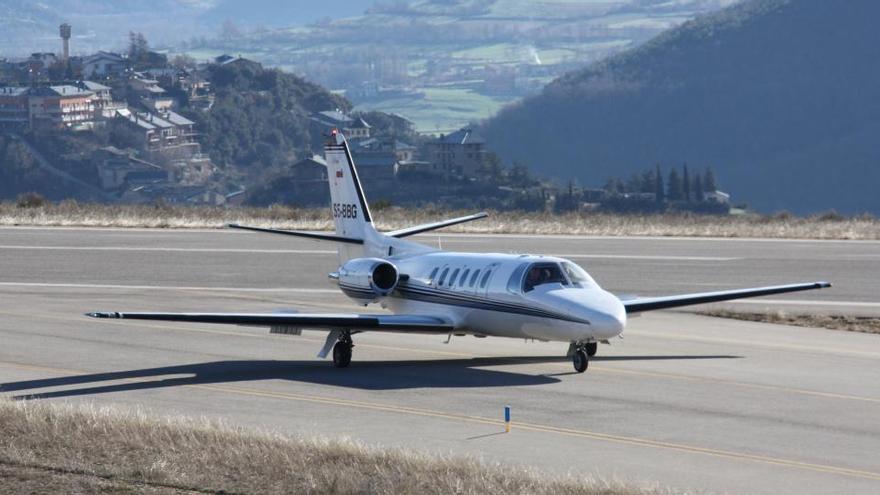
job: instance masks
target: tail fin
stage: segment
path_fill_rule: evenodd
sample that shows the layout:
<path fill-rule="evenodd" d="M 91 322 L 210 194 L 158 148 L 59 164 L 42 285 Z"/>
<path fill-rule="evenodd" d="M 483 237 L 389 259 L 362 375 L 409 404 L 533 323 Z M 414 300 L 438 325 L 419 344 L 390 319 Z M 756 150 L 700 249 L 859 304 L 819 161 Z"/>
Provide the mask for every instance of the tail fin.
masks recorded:
<path fill-rule="evenodd" d="M 333 242 L 337 242 L 340 265 L 352 259 L 368 256 L 378 257 L 430 251 L 435 249 L 401 238 L 487 217 L 486 212 L 403 229 L 384 234 L 377 232 L 373 226 L 371 214 L 346 140 L 342 134 L 334 130 L 331 140 L 325 147 L 325 154 L 331 198 L 331 213 L 334 219 L 336 231 L 336 235 L 288 230 L 271 229 L 230 224 L 231 228 L 285 235 Z"/>
<path fill-rule="evenodd" d="M 325 154 L 331 198 L 331 213 L 335 221 L 336 233 L 339 237 L 364 240 L 368 239 L 375 233 L 369 208 L 345 137 L 339 132 L 334 130 L 330 140 L 325 147 Z M 342 261 L 363 255 L 363 247 L 350 244 L 339 244 L 340 261 Z"/>

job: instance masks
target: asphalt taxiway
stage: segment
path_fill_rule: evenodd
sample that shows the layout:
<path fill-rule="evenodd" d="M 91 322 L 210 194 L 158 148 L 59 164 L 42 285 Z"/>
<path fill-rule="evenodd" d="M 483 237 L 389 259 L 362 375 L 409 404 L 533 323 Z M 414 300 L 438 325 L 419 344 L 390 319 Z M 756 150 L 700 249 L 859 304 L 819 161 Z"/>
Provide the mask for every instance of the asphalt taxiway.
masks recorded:
<path fill-rule="evenodd" d="M 563 355 L 567 345 L 498 339 L 453 338 L 388 334 L 358 334 L 353 367 L 343 371 L 313 357 L 324 340 L 320 332 L 307 332 L 301 337 L 275 336 L 257 328 L 128 321 L 95 321 L 81 315 L 93 310 L 266 311 L 294 308 L 309 311 L 358 311 L 328 281 L 325 274 L 336 267 L 332 245 L 244 232 L 7 228 L 0 231 L 0 393 L 22 399 L 127 404 L 161 412 L 224 418 L 232 423 L 285 432 L 350 437 L 367 442 L 445 453 L 466 454 L 558 472 L 592 475 L 721 493 L 876 493 L 880 486 L 880 336 L 713 319 L 680 312 L 655 312 L 631 320 L 623 339 L 601 347 L 587 374 L 576 375 Z M 739 308 L 879 314 L 880 300 L 876 293 L 880 242 L 853 242 L 434 235 L 419 240 L 453 250 L 545 253 L 568 256 L 585 267 L 605 287 L 617 293 L 655 295 L 828 279 L 836 284 L 834 289 L 767 298 L 730 305 Z M 505 404 L 513 408 L 513 431 L 504 435 L 501 420 Z"/>

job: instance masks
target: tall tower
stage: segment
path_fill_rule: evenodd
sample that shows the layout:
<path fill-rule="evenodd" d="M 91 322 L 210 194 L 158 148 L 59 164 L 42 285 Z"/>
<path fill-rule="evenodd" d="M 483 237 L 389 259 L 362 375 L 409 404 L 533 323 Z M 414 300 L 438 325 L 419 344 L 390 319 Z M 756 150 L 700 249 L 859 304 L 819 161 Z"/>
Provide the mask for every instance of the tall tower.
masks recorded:
<path fill-rule="evenodd" d="M 60 26 L 60 35 L 62 39 L 63 45 L 63 63 L 66 64 L 69 62 L 70 50 L 70 41 L 72 29 L 70 24 L 65 23 Z"/>

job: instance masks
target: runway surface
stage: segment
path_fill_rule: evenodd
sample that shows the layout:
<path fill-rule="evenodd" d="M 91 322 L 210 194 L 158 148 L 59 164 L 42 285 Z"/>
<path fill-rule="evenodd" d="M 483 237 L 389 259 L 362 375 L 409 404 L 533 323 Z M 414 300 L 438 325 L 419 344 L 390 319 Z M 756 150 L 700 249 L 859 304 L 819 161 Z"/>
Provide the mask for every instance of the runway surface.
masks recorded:
<path fill-rule="evenodd" d="M 587 374 L 577 375 L 563 356 L 567 345 L 498 339 L 456 338 L 446 346 L 445 337 L 374 334 L 356 335 L 355 362 L 348 371 L 313 358 L 324 339 L 321 332 L 307 332 L 301 337 L 273 336 L 257 328 L 86 319 L 82 314 L 94 310 L 261 311 L 295 308 L 310 311 L 358 311 L 326 280 L 336 261 L 332 246 L 303 240 L 244 232 L 6 228 L 0 230 L 0 394 L 54 401 L 85 401 L 143 406 L 153 411 L 223 418 L 235 424 L 295 433 L 349 436 L 362 441 L 444 453 L 471 454 L 493 461 L 719 493 L 877 493 L 880 489 L 880 340 L 878 336 L 713 319 L 680 312 L 656 312 L 631 320 L 623 339 L 601 347 Z M 733 308 L 880 314 L 877 286 L 880 242 L 848 242 L 432 235 L 419 240 L 453 250 L 548 253 L 568 256 L 587 268 L 603 286 L 617 293 L 654 295 L 816 280 L 834 281 L 835 289 L 756 300 Z M 505 404 L 513 407 L 514 431 L 503 435 L 502 414 Z"/>

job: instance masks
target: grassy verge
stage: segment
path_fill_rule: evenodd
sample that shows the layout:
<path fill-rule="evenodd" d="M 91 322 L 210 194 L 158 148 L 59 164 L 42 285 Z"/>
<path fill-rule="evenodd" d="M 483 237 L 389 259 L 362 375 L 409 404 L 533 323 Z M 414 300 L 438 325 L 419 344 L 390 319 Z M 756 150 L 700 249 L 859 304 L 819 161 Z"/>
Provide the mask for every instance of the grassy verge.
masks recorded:
<path fill-rule="evenodd" d="M 349 441 L 300 439 L 234 428 L 205 420 L 152 417 L 142 412 L 103 407 L 0 400 L 0 491 L 52 493 L 373 493 L 590 494 L 615 495 L 669 492 L 657 489 L 637 489 L 618 483 L 567 477 L 552 477 L 522 468 L 487 464 L 471 458 L 433 456 L 399 450 L 371 448 Z"/>
<path fill-rule="evenodd" d="M 624 236 L 658 236 L 752 238 L 880 240 L 880 220 L 870 216 L 848 217 L 832 214 L 804 217 L 782 214 L 771 216 L 731 216 L 723 217 L 680 214 L 652 215 L 622 215 L 591 213 L 581 214 L 560 214 L 509 212 L 492 212 L 491 218 L 447 228 L 447 232 Z M 72 200 L 59 203 L 0 203 L 0 225 L 183 228 L 219 228 L 229 223 L 241 223 L 264 227 L 316 230 L 332 230 L 332 221 L 326 208 L 307 209 L 278 206 L 266 208 L 232 208 L 179 206 L 79 204 Z M 394 207 L 373 211 L 381 229 L 397 229 L 472 212 L 454 212 L 426 209 L 407 209 Z"/>
<path fill-rule="evenodd" d="M 748 321 L 770 323 L 786 325 L 847 331 L 865 333 L 880 334 L 880 318 L 874 317 L 851 316 L 843 315 L 790 314 L 783 312 L 770 312 L 760 313 L 723 310 L 702 311 L 698 314 L 710 316 Z"/>

